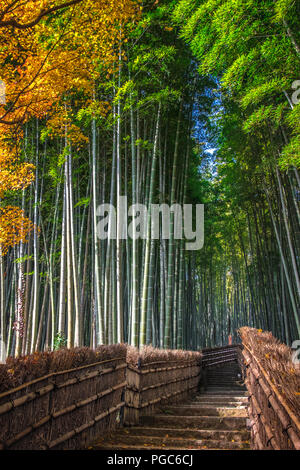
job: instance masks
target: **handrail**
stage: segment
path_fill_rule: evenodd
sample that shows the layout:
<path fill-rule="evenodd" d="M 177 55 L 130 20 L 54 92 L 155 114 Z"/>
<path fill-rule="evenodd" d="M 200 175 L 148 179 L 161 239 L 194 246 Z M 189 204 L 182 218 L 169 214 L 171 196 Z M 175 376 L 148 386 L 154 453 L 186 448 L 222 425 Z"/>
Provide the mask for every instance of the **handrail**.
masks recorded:
<path fill-rule="evenodd" d="M 245 383 L 250 394 L 249 411 L 249 416 L 252 420 L 252 443 L 253 447 L 258 446 L 259 449 L 268 449 L 270 445 L 275 450 L 286 449 L 291 447 L 287 440 L 280 437 L 280 433 L 274 434 L 272 430 L 274 426 L 274 418 L 270 417 L 267 409 L 262 398 L 263 395 L 267 401 L 269 407 L 271 407 L 277 418 L 279 427 L 287 436 L 294 449 L 300 450 L 300 422 L 298 418 L 276 386 L 272 381 L 269 375 L 251 348 L 244 344 L 243 354 L 246 367 L 246 373 L 247 377 Z M 263 394 L 256 393 L 256 385 L 258 385 Z"/>
<path fill-rule="evenodd" d="M 240 347 L 239 345 L 228 345 L 226 346 L 220 347 L 212 349 L 203 350 L 202 364 L 204 368 L 220 365 L 224 363 L 233 362 L 238 359 L 238 351 Z"/>
<path fill-rule="evenodd" d="M 286 411 L 293 420 L 299 431 L 300 431 L 300 421 L 288 405 L 276 386 L 271 382 L 267 373 L 260 362 L 252 351 L 245 345 L 244 344 L 245 349 L 247 349 L 254 359 L 256 361 L 269 385 L 272 389 L 275 395 L 276 395 L 280 402 L 282 404 Z"/>
<path fill-rule="evenodd" d="M 4 398 L 9 395 L 10 395 L 30 386 L 35 384 L 49 379 L 50 378 L 82 370 L 104 364 L 108 363 L 115 362 L 122 360 L 126 363 L 126 359 L 123 355 L 123 357 L 119 357 L 106 360 L 77 367 L 65 370 L 52 372 L 48 374 L 25 383 L 19 386 L 9 390 L 5 392 L 0 393 L 0 399 Z"/>

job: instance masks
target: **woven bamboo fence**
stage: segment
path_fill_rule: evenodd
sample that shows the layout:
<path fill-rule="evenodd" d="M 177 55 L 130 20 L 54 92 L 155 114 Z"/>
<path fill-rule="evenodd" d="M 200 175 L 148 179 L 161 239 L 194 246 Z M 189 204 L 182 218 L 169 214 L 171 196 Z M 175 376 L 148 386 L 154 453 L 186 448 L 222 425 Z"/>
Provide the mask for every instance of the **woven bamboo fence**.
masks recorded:
<path fill-rule="evenodd" d="M 225 346 L 216 348 L 207 348 L 202 351 L 203 355 L 202 363 L 204 368 L 218 366 L 228 362 L 238 361 L 238 352 L 242 347 L 239 345 L 229 345 Z"/>
<path fill-rule="evenodd" d="M 280 344 L 270 333 L 263 333 L 259 330 L 243 328 L 239 331 L 244 345 L 243 353 L 246 375 L 245 381 L 250 397 L 248 410 L 250 419 L 252 448 L 256 450 L 300 450 L 300 370 L 291 362 L 291 350 L 285 345 Z"/>
<path fill-rule="evenodd" d="M 120 421 L 120 415 L 124 406 L 124 393 L 126 382 L 126 358 L 125 354 L 117 357 L 71 369 L 52 373 L 24 384 L 16 388 L 0 394 L 0 449 L 30 450 L 49 449 L 74 449 L 82 447 L 92 441 L 94 437 L 115 428 Z"/>
<path fill-rule="evenodd" d="M 229 345 L 216 348 L 207 348 L 202 351 L 203 356 L 202 361 L 202 368 L 203 366 L 201 381 L 200 390 L 205 391 L 207 387 L 207 372 L 210 367 L 222 367 L 226 363 L 235 362 L 239 362 L 240 355 L 241 351 L 241 345 Z"/>
<path fill-rule="evenodd" d="M 134 425 L 139 423 L 140 416 L 153 413 L 156 407 L 168 403 L 177 403 L 186 399 L 186 397 L 196 392 L 200 384 L 202 366 L 201 365 L 201 353 L 185 353 L 182 351 L 169 351 L 169 356 L 170 357 L 161 357 L 168 354 L 168 351 L 157 350 L 150 348 L 145 348 L 144 357 L 139 356 L 131 359 L 130 352 L 127 356 L 128 365 L 127 368 L 127 383 L 125 397 L 124 425 Z M 144 358 L 148 359 L 143 363 Z"/>
<path fill-rule="evenodd" d="M 96 438 L 124 424 L 134 424 L 138 421 L 140 413 L 150 413 L 157 404 L 180 401 L 198 388 L 201 370 L 201 353 L 179 351 L 159 350 L 149 347 L 139 350 L 121 345 L 114 345 L 90 350 L 86 348 L 78 348 L 50 353 L 39 353 L 19 359 L 10 358 L 0 371 L 0 450 L 76 449 L 85 447 Z M 101 358 L 105 360 L 95 362 L 95 358 Z M 67 364 L 69 369 L 64 370 Z"/>

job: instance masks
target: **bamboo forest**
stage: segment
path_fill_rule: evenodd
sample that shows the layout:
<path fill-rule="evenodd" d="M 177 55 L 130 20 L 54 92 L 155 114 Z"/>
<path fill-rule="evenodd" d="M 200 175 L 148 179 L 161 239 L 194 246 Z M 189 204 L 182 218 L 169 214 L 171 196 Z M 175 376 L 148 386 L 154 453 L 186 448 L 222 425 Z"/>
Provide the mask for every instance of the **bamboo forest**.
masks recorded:
<path fill-rule="evenodd" d="M 41 351 L 124 343 L 137 347 L 148 345 L 162 349 L 192 350 L 227 345 L 229 336 L 238 341 L 237 329 L 243 326 L 269 331 L 288 346 L 300 337 L 299 229 L 300 225 L 299 133 L 300 113 L 300 3 L 290 0 L 144 0 L 44 0 L 26 1 L 0 0 L 0 99 L 0 313 L 1 357 L 26 355 Z M 128 205 L 181 205 L 204 206 L 204 241 L 201 249 L 186 250 L 186 237 L 175 237 L 175 216 L 172 210 L 168 222 L 169 237 L 151 236 L 151 210 L 147 218 L 145 237 L 119 237 L 124 196 Z M 115 206 L 117 220 L 109 223 L 106 239 L 99 239 L 98 231 L 102 207 Z"/>

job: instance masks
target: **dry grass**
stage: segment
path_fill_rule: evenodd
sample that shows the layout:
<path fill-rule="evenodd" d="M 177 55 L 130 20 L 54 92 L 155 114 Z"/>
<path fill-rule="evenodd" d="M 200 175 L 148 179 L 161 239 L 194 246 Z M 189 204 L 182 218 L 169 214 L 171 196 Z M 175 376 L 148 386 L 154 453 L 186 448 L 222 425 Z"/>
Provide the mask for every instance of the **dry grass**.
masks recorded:
<path fill-rule="evenodd" d="M 86 365 L 121 357 L 126 359 L 127 346 L 123 344 L 118 345 L 100 346 L 94 350 L 86 347 L 69 349 L 64 348 L 58 351 L 50 352 L 39 352 L 23 357 L 15 358 L 9 357 L 4 365 L 0 365 L 0 393 L 7 391 L 25 383 L 52 373 L 67 370 L 74 369 Z"/>
<path fill-rule="evenodd" d="M 118 345 L 100 346 L 94 350 L 87 347 L 69 349 L 65 348 L 58 351 L 50 352 L 37 352 L 31 355 L 17 358 L 9 357 L 4 365 L 0 365 L 0 393 L 1 393 L 33 380 L 47 375 L 53 372 L 56 372 L 73 369 L 86 365 L 119 357 L 127 358 L 128 363 L 134 366 L 142 365 L 159 362 L 200 362 L 203 353 L 179 350 L 162 350 L 147 346 L 139 349 L 123 344 Z"/>
<path fill-rule="evenodd" d="M 292 350 L 286 345 L 281 343 L 269 332 L 264 332 L 253 328 L 245 327 L 238 330 L 243 342 L 253 353 L 267 373 L 269 378 L 279 391 L 296 414 L 300 417 L 300 368 L 295 365 L 292 360 Z"/>
<path fill-rule="evenodd" d="M 202 357 L 202 353 L 190 351 L 178 350 L 157 349 L 151 346 L 145 346 L 139 350 L 139 349 L 129 346 L 127 350 L 127 363 L 135 367 L 142 366 L 151 363 L 165 362 L 167 363 L 172 361 L 177 362 L 200 362 Z"/>
<path fill-rule="evenodd" d="M 116 345 L 100 346 L 94 350 L 87 347 L 69 349 L 65 348 L 58 351 L 50 352 L 37 352 L 31 355 L 17 358 L 9 357 L 4 365 L 0 365 L 0 393 L 1 393 L 33 380 L 47 375 L 53 372 L 56 372 L 73 369 L 86 365 L 119 357 L 127 358 L 128 363 L 134 366 L 142 365 L 159 362 L 200 362 L 203 353 L 179 350 L 162 350 L 147 346 L 139 349 L 122 344 Z"/>

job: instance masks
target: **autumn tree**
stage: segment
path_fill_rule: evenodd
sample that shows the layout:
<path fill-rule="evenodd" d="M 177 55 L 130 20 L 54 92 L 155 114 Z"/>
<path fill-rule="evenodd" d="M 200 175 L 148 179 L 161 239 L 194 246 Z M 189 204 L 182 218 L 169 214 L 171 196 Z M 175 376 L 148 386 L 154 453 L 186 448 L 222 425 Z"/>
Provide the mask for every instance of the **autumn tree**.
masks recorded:
<path fill-rule="evenodd" d="M 109 70 L 116 59 L 114 45 L 120 41 L 120 26 L 137 13 L 136 5 L 127 1 L 121 2 L 100 0 L 95 2 L 86 0 L 82 2 L 77 1 L 63 2 L 3 2 L 0 11 L 0 26 L 2 30 L 0 45 L 1 80 L 6 84 L 6 103 L 0 105 L 0 143 L 1 161 L 0 186 L 2 198 L 5 190 L 15 190 L 26 187 L 33 180 L 32 167 L 25 164 L 19 166 L 20 146 L 18 142 L 22 134 L 21 126 L 32 117 L 42 118 L 51 112 L 51 108 L 71 89 L 83 89 L 92 93 L 93 85 L 89 79 L 91 72 L 95 79 L 104 69 Z M 28 220 L 23 219 L 23 234 L 31 226 Z M 2 216 L 9 220 L 9 211 L 2 209 Z M 3 219 L 1 241 L 5 243 L 4 228 L 5 224 Z M 7 134 L 13 138 L 7 138 Z M 20 239 L 21 235 L 15 239 Z"/>

